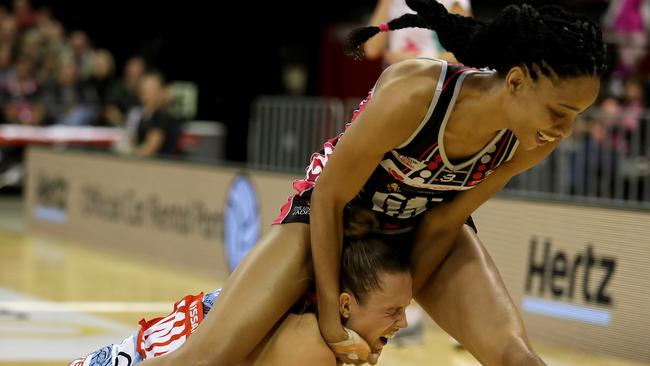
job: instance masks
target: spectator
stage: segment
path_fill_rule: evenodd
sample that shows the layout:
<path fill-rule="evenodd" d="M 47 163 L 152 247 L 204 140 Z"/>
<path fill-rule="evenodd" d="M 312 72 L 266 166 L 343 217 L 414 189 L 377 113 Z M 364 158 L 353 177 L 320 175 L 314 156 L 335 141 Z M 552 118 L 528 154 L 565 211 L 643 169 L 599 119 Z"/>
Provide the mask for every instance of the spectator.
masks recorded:
<path fill-rule="evenodd" d="M 0 23 L 11 16 L 7 9 L 5 5 L 0 4 Z"/>
<path fill-rule="evenodd" d="M 77 69 L 75 63 L 67 59 L 60 64 L 58 83 L 48 86 L 45 92 L 44 100 L 49 118 L 54 124 L 73 125 L 91 125 L 96 121 L 98 108 L 98 101 L 97 93 L 91 85 L 79 80 Z"/>
<path fill-rule="evenodd" d="M 34 29 L 25 32 L 21 38 L 20 43 L 20 47 L 18 53 L 34 61 L 35 65 L 35 70 L 39 70 L 38 69 L 42 60 L 45 49 L 43 46 L 42 37 L 40 33 Z"/>
<path fill-rule="evenodd" d="M 61 60 L 60 54 L 56 52 L 48 50 L 45 54 L 42 61 L 41 65 L 37 73 L 37 78 L 40 84 L 45 86 L 57 84 Z"/>
<path fill-rule="evenodd" d="M 635 78 L 629 78 L 624 82 L 623 87 L 624 92 L 623 107 L 620 123 L 626 131 L 633 133 L 634 131 L 638 131 L 645 108 L 644 103 L 645 98 L 644 93 L 643 86 L 639 79 Z"/>
<path fill-rule="evenodd" d="M 161 74 L 153 72 L 145 75 L 142 79 L 139 89 L 139 95 L 141 103 L 141 116 L 137 128 L 135 138 L 135 147 L 134 151 L 135 155 L 142 157 L 152 156 L 162 154 L 175 154 L 179 135 L 179 129 L 175 122 L 165 110 L 169 102 L 169 94 L 166 88 L 164 80 Z"/>
<path fill-rule="evenodd" d="M 44 34 L 49 27 L 55 22 L 53 15 L 50 9 L 46 7 L 42 7 L 37 10 L 36 15 L 37 19 L 36 26 L 40 33 Z"/>
<path fill-rule="evenodd" d="M 106 102 L 109 90 L 114 85 L 114 71 L 115 69 L 113 56 L 107 49 L 99 49 L 93 53 L 91 74 L 89 81 L 97 91 L 100 102 Z"/>
<path fill-rule="evenodd" d="M 9 45 L 7 46 L 13 47 L 16 39 L 16 22 L 14 17 L 10 16 L 6 16 L 0 20 L 0 44 L 5 45 Z"/>
<path fill-rule="evenodd" d="M 650 0 L 612 0 L 603 18 L 603 37 L 607 42 L 615 44 L 617 55 L 616 65 L 608 87 L 610 95 L 621 99 L 623 92 L 623 81 L 636 75 L 645 55 L 648 42 L 647 34 L 650 29 Z"/>
<path fill-rule="evenodd" d="M 78 30 L 72 32 L 69 36 L 69 48 L 68 50 L 69 54 L 65 57 L 70 57 L 76 65 L 81 79 L 85 80 L 90 77 L 92 70 L 92 63 L 93 51 L 87 36 L 84 32 Z"/>
<path fill-rule="evenodd" d="M 114 84 L 108 92 L 107 99 L 107 105 L 105 111 L 105 119 L 110 125 L 119 126 L 124 126 L 127 118 L 126 117 L 131 111 L 135 107 L 139 104 L 138 93 L 138 87 L 142 78 L 145 73 L 147 68 L 144 59 L 138 56 L 129 59 L 125 65 L 123 79 Z"/>
<path fill-rule="evenodd" d="M 0 100 L 3 107 L 5 122 L 10 123 L 32 125 L 39 125 L 43 122 L 44 110 L 40 99 L 41 93 L 41 89 L 34 75 L 33 69 L 34 65 L 31 59 L 21 56 L 15 63 L 13 72 L 9 75 L 5 83 L 0 86 Z"/>
<path fill-rule="evenodd" d="M 10 46 L 0 43 L 0 86 L 5 84 L 9 77 L 12 72 L 12 54 Z"/>
<path fill-rule="evenodd" d="M 364 50 L 368 59 L 375 59 L 383 56 L 386 64 L 389 65 L 406 59 L 418 57 L 426 57 L 444 59 L 451 62 L 456 62 L 455 58 L 440 45 L 435 32 L 427 29 L 417 28 L 408 28 L 397 32 L 383 33 L 378 34 L 364 44 Z M 407 13 L 414 13 L 406 4 L 404 0 L 379 0 L 370 21 L 370 25 L 378 25 Z M 471 10 L 469 0 L 439 0 L 448 10 L 448 11 L 467 16 L 471 15 Z"/>
<path fill-rule="evenodd" d="M 16 25 L 19 32 L 21 32 L 25 30 L 37 26 L 38 18 L 36 12 L 32 8 L 31 4 L 29 0 L 14 0 L 13 4 L 14 14 L 16 21 Z"/>
<path fill-rule="evenodd" d="M 53 52 L 57 54 L 57 57 L 63 57 L 67 49 L 65 38 L 65 32 L 64 28 L 61 23 L 57 21 L 54 21 L 42 28 L 42 33 L 46 44 L 47 52 Z"/>

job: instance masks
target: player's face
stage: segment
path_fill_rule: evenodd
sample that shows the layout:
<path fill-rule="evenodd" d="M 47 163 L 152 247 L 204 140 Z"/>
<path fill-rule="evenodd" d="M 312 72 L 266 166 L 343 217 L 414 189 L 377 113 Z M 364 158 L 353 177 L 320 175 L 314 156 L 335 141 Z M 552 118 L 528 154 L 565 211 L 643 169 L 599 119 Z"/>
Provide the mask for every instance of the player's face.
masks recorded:
<path fill-rule="evenodd" d="M 366 340 L 374 353 L 379 353 L 388 340 L 394 336 L 396 332 L 407 326 L 405 310 L 412 298 L 412 279 L 409 271 L 400 273 L 384 273 L 380 275 L 381 289 L 369 292 L 363 305 L 358 304 L 353 298 L 350 305 L 350 314 L 345 326 L 356 332 Z"/>
<path fill-rule="evenodd" d="M 570 135 L 577 115 L 593 104 L 598 94 L 601 80 L 594 76 L 568 77 L 570 78 L 547 77 L 538 72 L 538 79 L 534 82 L 525 71 L 519 72 L 514 68 L 506 77 L 506 83 L 509 91 L 506 106 L 507 119 L 509 127 L 517 137 L 521 146 L 528 151 L 534 149 Z"/>

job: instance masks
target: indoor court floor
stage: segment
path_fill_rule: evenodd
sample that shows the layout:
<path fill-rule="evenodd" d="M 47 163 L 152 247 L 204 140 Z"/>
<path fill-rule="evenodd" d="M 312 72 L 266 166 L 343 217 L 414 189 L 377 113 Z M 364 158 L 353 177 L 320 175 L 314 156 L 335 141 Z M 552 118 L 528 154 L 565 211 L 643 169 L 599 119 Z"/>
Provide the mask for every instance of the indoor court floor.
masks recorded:
<path fill-rule="evenodd" d="M 100 252 L 82 243 L 73 243 L 28 233 L 24 229 L 20 200 L 0 196 L 0 366 L 36 366 L 65 365 L 74 358 L 84 355 L 106 344 L 120 342 L 135 331 L 139 319 L 166 315 L 172 308 L 173 303 L 187 294 L 211 290 L 220 286 L 220 281 L 192 274 L 178 268 L 156 265 L 140 258 L 130 257 L 127 252 L 119 255 Z M 443 333 L 430 321 L 425 321 L 426 332 L 422 342 L 400 346 L 388 344 L 378 364 L 384 366 L 463 366 L 480 365 L 464 350 L 455 348 L 448 336 Z M 536 347 L 550 366 L 638 366 L 644 364 L 598 355 L 589 355 L 573 350 L 536 342 Z"/>

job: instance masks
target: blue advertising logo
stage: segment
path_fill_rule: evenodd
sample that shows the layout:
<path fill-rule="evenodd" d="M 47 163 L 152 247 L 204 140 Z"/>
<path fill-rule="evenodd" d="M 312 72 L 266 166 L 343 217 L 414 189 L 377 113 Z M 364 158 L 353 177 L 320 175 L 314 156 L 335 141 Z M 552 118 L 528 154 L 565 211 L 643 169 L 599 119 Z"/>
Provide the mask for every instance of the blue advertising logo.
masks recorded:
<path fill-rule="evenodd" d="M 46 175 L 40 171 L 36 176 L 35 192 L 36 200 L 35 206 L 32 213 L 35 218 L 43 221 L 47 221 L 59 224 L 63 224 L 67 222 L 68 218 L 67 205 L 68 207 L 69 186 L 68 182 L 61 176 Z"/>
<path fill-rule="evenodd" d="M 229 268 L 231 273 L 255 244 L 259 238 L 260 234 L 260 220 L 258 202 L 258 197 L 254 185 L 247 176 L 238 176 L 234 180 L 230 187 L 227 197 L 223 220 L 225 248 Z"/>

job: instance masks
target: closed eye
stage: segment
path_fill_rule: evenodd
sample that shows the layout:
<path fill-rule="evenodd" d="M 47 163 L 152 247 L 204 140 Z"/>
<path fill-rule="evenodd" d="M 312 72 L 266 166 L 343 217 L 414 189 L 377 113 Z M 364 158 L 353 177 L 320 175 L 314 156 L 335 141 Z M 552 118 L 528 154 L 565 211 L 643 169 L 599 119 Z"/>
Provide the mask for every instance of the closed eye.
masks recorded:
<path fill-rule="evenodd" d="M 555 119 L 560 119 L 565 117 L 566 115 L 566 114 L 559 112 L 553 109 L 549 108 L 550 113 L 554 120 Z"/>
<path fill-rule="evenodd" d="M 399 307 L 393 310 L 391 315 L 396 317 L 402 315 L 400 314 L 404 311 L 404 307 Z"/>

